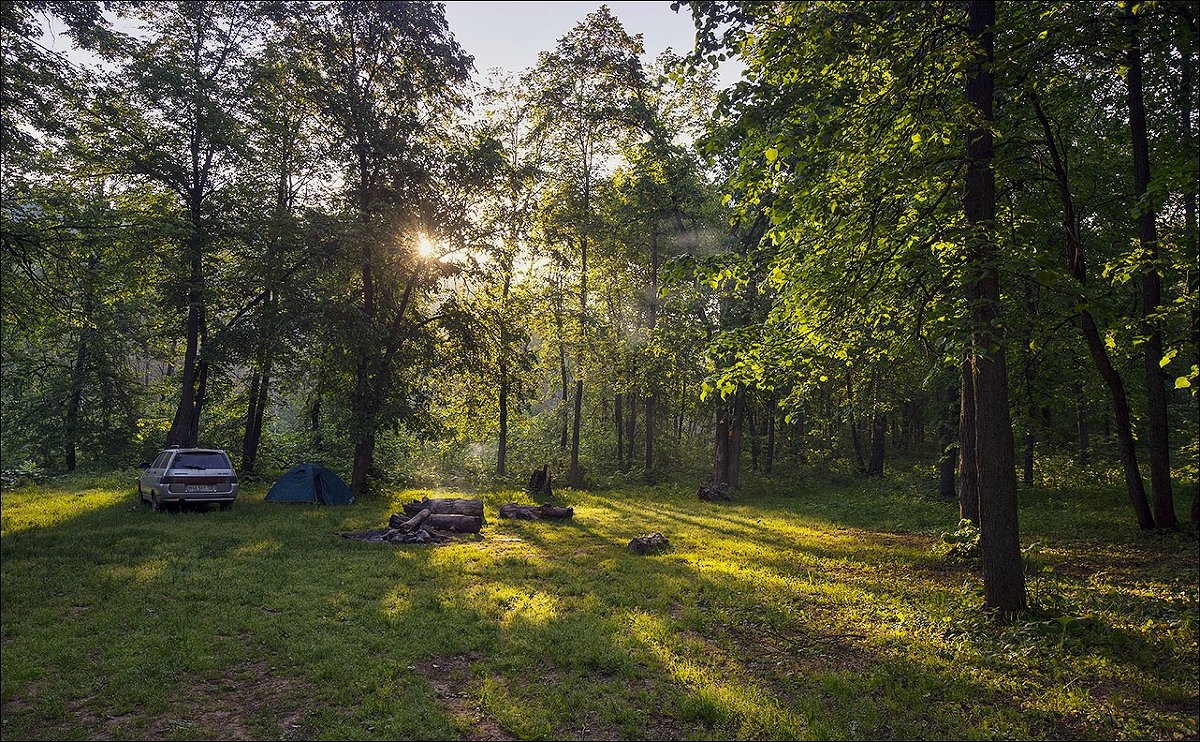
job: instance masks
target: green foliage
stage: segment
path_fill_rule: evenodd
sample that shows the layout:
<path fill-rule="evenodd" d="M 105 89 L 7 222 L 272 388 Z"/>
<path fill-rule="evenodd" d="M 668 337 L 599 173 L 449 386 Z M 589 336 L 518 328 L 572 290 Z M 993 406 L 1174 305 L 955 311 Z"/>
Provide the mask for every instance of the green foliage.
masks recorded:
<path fill-rule="evenodd" d="M 941 535 L 942 544 L 937 551 L 949 559 L 968 562 L 976 562 L 979 558 L 980 531 L 977 525 L 969 519 L 960 519 L 956 530 L 952 532 L 946 532 Z"/>

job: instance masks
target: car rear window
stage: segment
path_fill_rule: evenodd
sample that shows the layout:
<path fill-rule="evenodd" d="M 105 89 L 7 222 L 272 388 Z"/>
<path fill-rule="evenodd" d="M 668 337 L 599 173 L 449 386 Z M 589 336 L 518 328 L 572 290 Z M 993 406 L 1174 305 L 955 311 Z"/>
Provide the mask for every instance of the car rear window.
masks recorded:
<path fill-rule="evenodd" d="M 231 468 L 228 458 L 221 452 L 191 452 L 178 454 L 170 468 L 197 469 L 226 469 Z"/>

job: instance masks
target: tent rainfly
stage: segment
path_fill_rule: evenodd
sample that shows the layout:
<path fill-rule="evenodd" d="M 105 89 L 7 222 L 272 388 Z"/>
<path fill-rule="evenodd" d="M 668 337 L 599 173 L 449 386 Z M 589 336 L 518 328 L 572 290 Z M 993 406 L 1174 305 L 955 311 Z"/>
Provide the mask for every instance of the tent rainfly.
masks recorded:
<path fill-rule="evenodd" d="M 348 486 L 338 475 L 320 464 L 308 463 L 295 466 L 276 481 L 264 499 L 268 502 L 290 502 L 313 503 L 329 505 L 342 505 L 353 504 L 355 500 Z"/>

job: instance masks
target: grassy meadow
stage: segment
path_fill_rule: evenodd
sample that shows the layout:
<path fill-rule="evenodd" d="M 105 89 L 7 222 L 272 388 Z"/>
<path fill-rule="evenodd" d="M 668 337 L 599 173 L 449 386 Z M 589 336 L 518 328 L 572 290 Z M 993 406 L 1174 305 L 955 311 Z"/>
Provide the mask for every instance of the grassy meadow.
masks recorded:
<path fill-rule="evenodd" d="M 154 514 L 136 502 L 133 472 L 63 478 L 2 493 L 2 737 L 7 738 L 440 739 L 1197 738 L 1197 533 L 1138 534 L 1116 478 L 1062 469 L 1053 487 L 1022 492 L 1022 534 L 1035 606 L 1017 624 L 1001 627 L 982 619 L 978 566 L 947 556 L 940 535 L 953 526 L 958 506 L 935 499 L 930 474 L 919 469 L 880 481 L 811 470 L 786 480 L 752 480 L 730 505 L 698 502 L 690 485 L 632 486 L 593 492 L 560 491 L 577 515 L 568 523 L 501 522 L 498 505 L 529 498 L 515 490 L 396 489 L 346 509 L 262 503 L 267 483 L 248 484 L 234 510 Z M 389 513 L 411 498 L 464 494 L 484 497 L 488 521 L 482 537 L 439 547 L 368 544 L 340 539 L 336 532 L 383 527 Z M 630 538 L 658 530 L 674 547 L 663 556 L 637 557 L 624 548 Z"/>

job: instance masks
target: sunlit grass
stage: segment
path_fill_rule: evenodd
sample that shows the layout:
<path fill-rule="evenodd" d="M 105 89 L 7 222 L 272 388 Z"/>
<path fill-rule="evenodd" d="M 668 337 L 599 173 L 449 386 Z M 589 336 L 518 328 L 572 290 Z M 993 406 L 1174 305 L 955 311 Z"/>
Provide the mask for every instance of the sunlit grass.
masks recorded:
<path fill-rule="evenodd" d="M 424 496 L 472 495 L 454 490 L 396 490 L 346 509 L 262 504 L 265 485 L 251 486 L 232 512 L 153 514 L 135 504 L 131 476 L 67 480 L 3 494 L 3 736 L 212 738 L 236 729 L 256 737 L 389 738 L 484 736 L 496 730 L 525 738 L 1154 737 L 1196 736 L 1196 534 L 1144 537 L 1129 526 L 1120 493 L 1080 481 L 1023 493 L 1023 541 L 1038 542 L 1035 610 L 1014 626 L 996 627 L 981 618 L 978 573 L 934 554 L 939 532 L 954 524 L 956 507 L 931 497 L 931 481 L 921 472 L 880 482 L 813 471 L 791 482 L 754 479 L 731 505 L 703 504 L 684 486 L 631 487 L 609 492 L 559 491 L 577 517 L 566 523 L 501 521 L 496 510 L 504 501 L 529 501 L 525 493 L 502 489 L 483 491 L 488 521 L 483 538 L 437 547 L 363 544 L 337 538 L 338 531 L 379 527 L 404 502 Z M 657 530 L 669 536 L 673 549 L 659 557 L 638 557 L 625 550 L 628 539 Z"/>
<path fill-rule="evenodd" d="M 50 490 L 36 489 L 20 489 L 3 493 L 0 497 L 0 538 L 32 529 L 49 527 L 61 524 L 86 512 L 113 506 L 128 498 L 128 483 L 119 483 L 108 477 L 94 484 L 78 477 L 66 482 L 66 486 Z"/>

